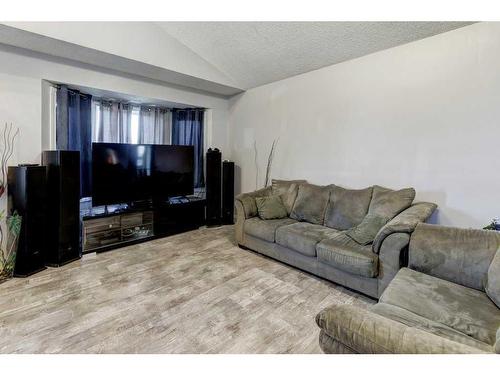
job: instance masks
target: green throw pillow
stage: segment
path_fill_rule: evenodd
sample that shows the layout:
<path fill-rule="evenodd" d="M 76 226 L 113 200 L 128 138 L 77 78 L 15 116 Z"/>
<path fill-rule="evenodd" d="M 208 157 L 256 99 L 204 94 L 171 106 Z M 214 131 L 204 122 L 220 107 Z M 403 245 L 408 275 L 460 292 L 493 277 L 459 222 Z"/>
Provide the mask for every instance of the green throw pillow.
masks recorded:
<path fill-rule="evenodd" d="M 264 220 L 275 219 L 279 219 L 287 217 L 287 212 L 286 208 L 283 203 L 281 196 L 277 195 L 271 195 L 271 196 L 255 198 L 258 214 L 260 218 Z"/>
<path fill-rule="evenodd" d="M 372 242 L 381 228 L 390 220 L 386 217 L 381 216 L 374 214 L 368 213 L 359 225 L 346 231 L 345 234 L 361 245 L 367 245 Z"/>

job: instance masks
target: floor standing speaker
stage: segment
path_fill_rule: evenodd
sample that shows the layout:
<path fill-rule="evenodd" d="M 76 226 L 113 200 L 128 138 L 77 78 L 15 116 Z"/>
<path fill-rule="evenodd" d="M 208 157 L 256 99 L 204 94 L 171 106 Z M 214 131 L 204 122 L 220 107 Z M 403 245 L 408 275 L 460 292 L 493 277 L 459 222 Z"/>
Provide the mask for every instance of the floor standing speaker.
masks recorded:
<path fill-rule="evenodd" d="M 207 206 L 206 211 L 206 216 L 207 226 L 216 226 L 221 224 L 221 152 L 216 148 L 214 149 L 208 149 L 206 156 L 206 202 Z"/>
<path fill-rule="evenodd" d="M 47 221 L 46 212 L 46 169 L 44 166 L 32 165 L 19 165 L 18 167 L 8 167 L 8 194 L 9 198 L 8 209 L 10 213 L 17 211 L 22 219 L 15 265 L 14 271 L 14 275 L 24 277 L 32 274 L 45 268 L 45 263 L 46 225 Z"/>
<path fill-rule="evenodd" d="M 42 164 L 46 167 L 47 173 L 47 235 L 46 264 L 52 266 L 59 266 L 80 258 L 80 229 L 79 212 L 80 190 L 80 151 L 59 151 L 44 151 L 42 154 Z"/>
<path fill-rule="evenodd" d="M 225 161 L 221 164 L 223 165 L 222 172 L 222 223 L 227 225 L 234 224 L 234 162 Z"/>

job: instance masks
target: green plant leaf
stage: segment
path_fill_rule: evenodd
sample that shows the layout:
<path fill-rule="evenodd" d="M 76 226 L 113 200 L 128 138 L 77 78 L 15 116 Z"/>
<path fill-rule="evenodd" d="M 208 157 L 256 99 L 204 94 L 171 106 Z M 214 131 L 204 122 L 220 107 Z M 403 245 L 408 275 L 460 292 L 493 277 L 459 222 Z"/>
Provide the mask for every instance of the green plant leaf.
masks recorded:
<path fill-rule="evenodd" d="M 22 218 L 17 212 L 14 212 L 11 216 L 7 218 L 7 225 L 10 233 L 12 233 L 15 237 L 19 236 L 21 230 Z"/>

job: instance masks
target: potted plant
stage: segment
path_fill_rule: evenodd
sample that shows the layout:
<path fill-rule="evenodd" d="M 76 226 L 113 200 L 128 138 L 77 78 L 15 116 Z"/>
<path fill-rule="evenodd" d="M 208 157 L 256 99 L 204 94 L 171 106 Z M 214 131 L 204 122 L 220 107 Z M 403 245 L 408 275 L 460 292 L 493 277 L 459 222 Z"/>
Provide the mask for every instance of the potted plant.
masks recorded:
<path fill-rule="evenodd" d="M 500 231 L 500 219 L 493 219 L 491 223 L 482 229 L 490 230 L 493 230 Z"/>
<path fill-rule="evenodd" d="M 0 210 L 0 283 L 7 280 L 13 276 L 19 236 L 21 229 L 22 218 L 15 212 L 7 217 L 5 207 Z M 14 129 L 12 125 L 5 124 L 2 133 L 2 137 L 0 141 L 0 198 L 2 205 L 6 201 L 2 199 L 6 193 L 7 183 L 7 174 L 8 162 L 14 151 L 14 141 L 19 132 L 19 129 Z M 4 230 L 7 230 L 7 239 L 5 240 Z"/>

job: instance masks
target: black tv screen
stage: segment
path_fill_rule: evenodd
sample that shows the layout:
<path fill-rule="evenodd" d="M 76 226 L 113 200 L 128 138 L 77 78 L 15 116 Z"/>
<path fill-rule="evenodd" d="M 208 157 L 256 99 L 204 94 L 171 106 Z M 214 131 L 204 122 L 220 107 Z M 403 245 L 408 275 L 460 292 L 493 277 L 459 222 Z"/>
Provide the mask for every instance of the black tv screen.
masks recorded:
<path fill-rule="evenodd" d="M 152 199 L 167 199 L 174 196 L 188 195 L 193 193 L 194 177 L 194 148 L 190 146 L 116 144 L 118 143 L 92 143 L 92 202 L 94 206 L 134 202 Z"/>
<path fill-rule="evenodd" d="M 193 194 L 194 190 L 194 146 L 164 145 L 154 145 L 154 152 L 153 164 L 154 176 L 154 198 L 159 200 L 173 197 Z"/>

